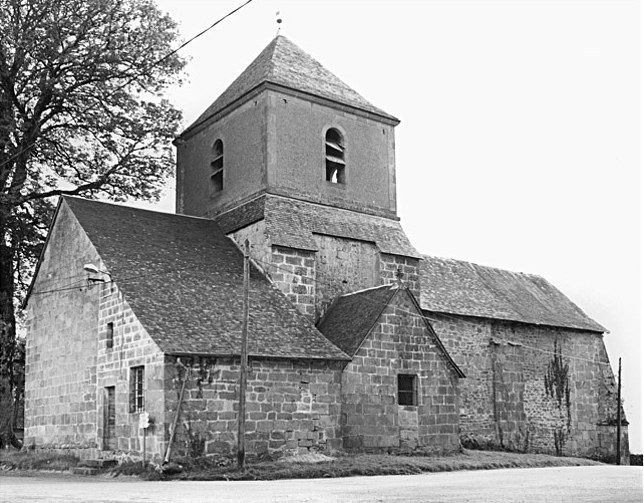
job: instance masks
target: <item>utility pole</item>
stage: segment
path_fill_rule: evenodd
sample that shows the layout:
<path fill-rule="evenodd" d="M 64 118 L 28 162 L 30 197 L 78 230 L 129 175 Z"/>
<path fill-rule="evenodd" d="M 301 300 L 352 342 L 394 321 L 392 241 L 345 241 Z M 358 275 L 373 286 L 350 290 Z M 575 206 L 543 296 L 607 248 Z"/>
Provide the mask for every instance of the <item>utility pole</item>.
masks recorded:
<path fill-rule="evenodd" d="M 621 357 L 619 358 L 618 377 L 618 382 L 617 405 L 617 435 L 616 448 L 617 454 L 616 465 L 621 465 L 621 401 Z"/>
<path fill-rule="evenodd" d="M 239 469 L 243 472 L 245 461 L 245 419 L 246 413 L 247 359 L 248 361 L 247 351 L 249 307 L 249 281 L 250 277 L 249 258 L 249 242 L 246 238 L 244 245 L 243 280 L 243 318 L 241 342 L 240 365 L 240 384 L 239 397 L 238 420 L 238 451 L 237 456 Z"/>

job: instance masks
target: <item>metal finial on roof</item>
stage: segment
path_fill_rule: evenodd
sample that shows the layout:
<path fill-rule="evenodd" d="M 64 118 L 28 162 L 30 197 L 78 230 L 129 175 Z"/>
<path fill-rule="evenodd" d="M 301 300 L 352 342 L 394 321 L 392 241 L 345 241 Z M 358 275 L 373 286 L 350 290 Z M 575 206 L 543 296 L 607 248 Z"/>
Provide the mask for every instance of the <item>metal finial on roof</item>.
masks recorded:
<path fill-rule="evenodd" d="M 280 15 L 280 11 L 276 11 L 275 16 L 278 27 L 276 36 L 279 35 L 282 21 L 282 16 Z"/>

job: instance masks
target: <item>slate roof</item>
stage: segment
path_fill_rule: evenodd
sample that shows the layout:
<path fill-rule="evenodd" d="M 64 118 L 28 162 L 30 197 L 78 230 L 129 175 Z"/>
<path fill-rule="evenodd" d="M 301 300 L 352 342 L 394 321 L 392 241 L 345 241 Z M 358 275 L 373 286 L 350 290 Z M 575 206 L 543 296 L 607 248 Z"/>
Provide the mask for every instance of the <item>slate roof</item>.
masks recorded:
<path fill-rule="evenodd" d="M 139 320 L 162 350 L 169 354 L 239 355 L 242 321 L 243 255 L 233 242 L 225 236 L 217 224 L 210 220 L 156 212 L 75 198 L 64 198 L 98 252 L 115 282 Z M 251 267 L 249 313 L 249 354 L 256 356 L 294 358 L 347 360 L 347 356 L 330 342 L 255 268 Z"/>
<path fill-rule="evenodd" d="M 378 319 L 397 290 L 397 286 L 385 285 L 379 287 L 368 289 L 338 297 L 329 308 L 318 324 L 318 329 L 337 346 L 350 356 L 354 356 L 362 342 Z"/>
<path fill-rule="evenodd" d="M 409 295 L 419 315 L 423 315 L 421 309 L 414 297 L 408 289 L 389 284 L 343 295 L 335 299 L 322 318 L 318 323 L 318 329 L 331 341 L 353 358 L 360 346 L 393 298 L 398 293 Z M 435 343 L 460 378 L 466 376 L 451 357 L 428 321 L 423 319 L 428 330 L 434 338 Z"/>
<path fill-rule="evenodd" d="M 605 328 L 587 316 L 584 312 L 562 293 L 542 277 L 529 274 L 513 272 L 457 260 L 425 256 L 421 262 L 421 291 L 420 304 L 424 310 L 454 314 L 515 321 L 533 324 L 587 330 L 597 332 L 607 332 Z"/>
<path fill-rule="evenodd" d="M 421 256 L 408 239 L 399 221 L 349 210 L 339 209 L 278 196 L 268 195 L 261 197 L 239 209 L 243 215 L 234 210 L 219 217 L 218 221 L 227 233 L 247 225 L 262 218 L 266 221 L 267 234 L 272 245 L 288 247 L 305 250 L 317 251 L 317 246 L 313 237 L 313 233 L 372 242 L 384 253 L 420 258 Z M 245 209 L 252 206 L 252 211 Z"/>
<path fill-rule="evenodd" d="M 374 106 L 325 68 L 313 58 L 284 36 L 277 36 L 237 78 L 206 110 L 186 131 L 191 129 L 211 116 L 227 107 L 262 83 L 271 83 L 325 98 L 399 122 L 396 118 Z"/>

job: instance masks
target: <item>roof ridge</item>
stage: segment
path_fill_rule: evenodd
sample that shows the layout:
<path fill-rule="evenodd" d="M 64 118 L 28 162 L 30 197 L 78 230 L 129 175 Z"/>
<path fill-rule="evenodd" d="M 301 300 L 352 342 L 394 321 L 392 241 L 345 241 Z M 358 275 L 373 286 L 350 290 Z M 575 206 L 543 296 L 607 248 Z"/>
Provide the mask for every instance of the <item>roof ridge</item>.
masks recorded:
<path fill-rule="evenodd" d="M 536 274 L 513 270 L 500 267 L 487 265 L 479 263 L 461 259 L 457 259 L 449 257 L 443 257 L 431 255 L 421 254 L 423 260 L 426 259 L 436 259 L 440 260 L 457 262 L 471 266 L 475 267 L 479 267 L 498 271 L 502 271 L 525 276 L 532 277 L 536 277 L 547 281 L 543 276 Z"/>
<path fill-rule="evenodd" d="M 374 287 L 365 288 L 360 290 L 355 291 L 338 296 L 339 298 L 352 296 L 353 295 L 360 294 L 365 292 L 370 291 L 387 287 L 393 290 L 394 289 L 398 289 L 398 285 L 394 283 L 389 283 L 391 284 L 378 285 Z M 396 287 L 397 288 L 392 288 L 392 287 Z"/>
<path fill-rule="evenodd" d="M 270 47 L 272 43 L 272 48 L 268 60 L 268 70 L 264 80 L 268 81 L 273 82 L 274 74 L 276 67 L 274 60 L 275 52 L 276 52 L 277 44 L 280 38 L 287 38 L 281 35 L 277 35 L 269 44 Z"/>
<path fill-rule="evenodd" d="M 77 196 L 63 195 L 60 197 L 64 200 L 74 200 L 92 203 L 102 204 L 127 209 L 150 213 L 195 220 L 204 220 L 216 223 L 214 219 L 206 217 L 201 217 L 183 214 L 160 211 L 146 208 L 142 208 L 125 204 L 121 204 L 116 202 L 90 199 Z"/>
<path fill-rule="evenodd" d="M 399 123 L 398 119 L 372 104 L 360 94 L 330 71 L 312 56 L 283 35 L 277 35 L 203 112 L 200 116 L 180 134 L 179 138 L 209 120 L 218 113 L 224 111 L 256 89 L 268 83 L 354 108 L 361 111 L 378 116 L 388 121 Z"/>

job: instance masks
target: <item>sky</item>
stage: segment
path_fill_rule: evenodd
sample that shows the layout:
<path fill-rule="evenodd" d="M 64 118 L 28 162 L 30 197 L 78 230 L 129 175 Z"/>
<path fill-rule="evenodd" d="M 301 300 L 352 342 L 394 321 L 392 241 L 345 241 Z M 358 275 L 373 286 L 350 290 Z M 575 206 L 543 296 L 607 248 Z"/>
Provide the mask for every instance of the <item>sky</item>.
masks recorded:
<path fill-rule="evenodd" d="M 183 112 L 185 128 L 230 84 L 277 34 L 276 11 L 281 12 L 280 32 L 373 104 L 402 120 L 396 131 L 396 156 L 398 212 L 404 229 L 419 252 L 542 276 L 567 295 L 591 317 L 611 331 L 604 338 L 615 374 L 621 356 L 624 397 L 632 452 L 642 453 L 641 239 L 640 118 L 641 14 L 638 0 L 407 0 L 388 1 L 364 0 L 255 0 L 183 49 L 181 55 L 190 58 L 183 87 L 170 89 L 169 98 Z M 246 0 L 157 0 L 157 4 L 178 22 L 183 39 L 188 40 Z M 174 211 L 173 184 L 154 210 Z"/>

